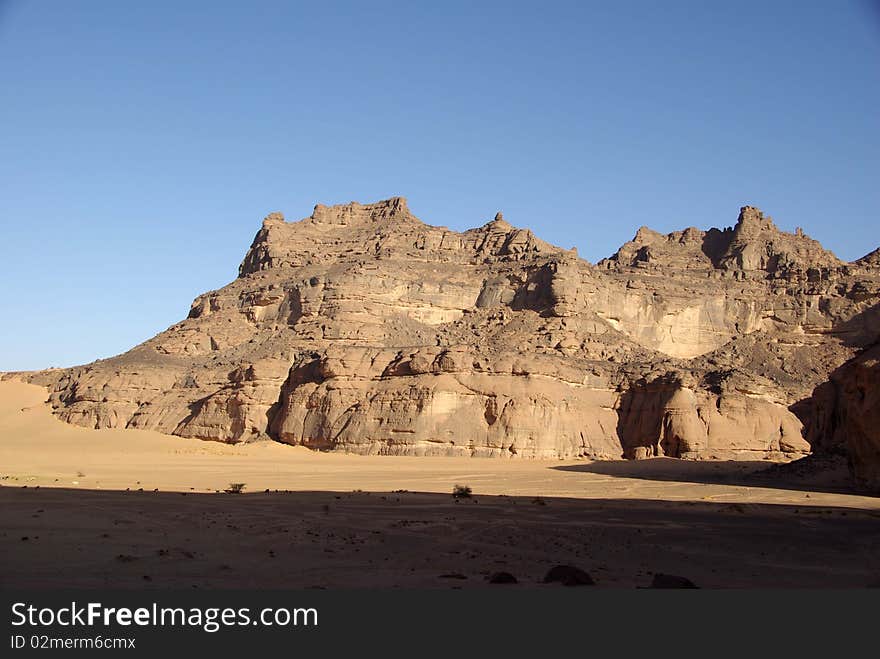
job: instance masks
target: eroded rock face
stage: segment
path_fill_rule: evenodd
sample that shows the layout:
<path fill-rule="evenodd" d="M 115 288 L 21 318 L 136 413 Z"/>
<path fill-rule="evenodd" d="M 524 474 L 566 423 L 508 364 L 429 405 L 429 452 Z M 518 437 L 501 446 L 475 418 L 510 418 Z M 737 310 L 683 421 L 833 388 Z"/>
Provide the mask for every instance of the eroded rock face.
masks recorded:
<path fill-rule="evenodd" d="M 880 492 L 880 345 L 875 345 L 835 370 L 828 381 L 817 387 L 810 401 L 810 413 L 807 436 L 816 446 L 827 451 L 836 451 L 846 453 L 857 482 L 867 489 Z"/>
<path fill-rule="evenodd" d="M 516 353 L 482 354 L 467 345 L 396 351 L 355 347 L 328 350 L 323 356 L 295 367 L 281 394 L 281 405 L 270 430 L 282 441 L 324 449 L 340 448 L 360 453 L 548 457 L 571 457 L 585 455 L 618 457 L 620 448 L 614 433 L 616 418 L 613 408 L 617 394 L 603 381 L 593 380 L 574 370 L 561 370 L 555 360 L 536 356 L 524 359 Z"/>
<path fill-rule="evenodd" d="M 752 456 L 757 458 L 808 453 L 811 447 L 803 437 L 801 421 L 785 405 L 766 393 L 740 389 L 733 385 L 727 386 L 718 394 L 691 386 L 677 378 L 670 381 L 661 380 L 648 383 L 639 383 L 629 389 L 619 405 L 620 426 L 619 433 L 626 457 L 639 458 L 658 456 L 711 459 L 725 459 Z M 645 438 L 654 438 L 650 444 Z"/>
<path fill-rule="evenodd" d="M 853 263 L 844 263 L 801 232 L 784 233 L 757 209 L 744 206 L 733 229 L 689 229 L 664 235 L 644 227 L 614 255 L 595 266 L 506 222 L 500 213 L 484 226 L 461 233 L 424 224 L 411 213 L 402 197 L 372 204 L 318 205 L 310 217 L 289 224 L 278 212 L 266 217 L 232 284 L 196 297 L 186 319 L 123 355 L 76 368 L 30 375 L 52 387 L 51 401 L 61 419 L 84 426 L 149 428 L 182 436 L 229 442 L 265 438 L 322 449 L 386 454 L 612 458 L 663 455 L 690 458 L 796 456 L 808 453 L 814 425 L 804 430 L 812 390 L 879 334 L 880 266 L 875 253 Z"/>

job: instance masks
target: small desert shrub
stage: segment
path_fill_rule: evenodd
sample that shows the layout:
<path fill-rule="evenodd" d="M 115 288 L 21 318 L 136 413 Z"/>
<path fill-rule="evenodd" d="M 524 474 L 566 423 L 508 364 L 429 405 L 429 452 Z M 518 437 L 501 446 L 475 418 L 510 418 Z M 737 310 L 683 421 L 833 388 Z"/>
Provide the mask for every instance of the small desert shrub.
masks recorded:
<path fill-rule="evenodd" d="M 457 499 L 462 498 L 470 498 L 472 495 L 472 490 L 469 486 L 456 484 L 453 488 L 452 496 Z"/>
<path fill-rule="evenodd" d="M 238 494 L 242 493 L 245 488 L 245 483 L 230 483 L 228 487 L 224 491 L 230 494 Z"/>

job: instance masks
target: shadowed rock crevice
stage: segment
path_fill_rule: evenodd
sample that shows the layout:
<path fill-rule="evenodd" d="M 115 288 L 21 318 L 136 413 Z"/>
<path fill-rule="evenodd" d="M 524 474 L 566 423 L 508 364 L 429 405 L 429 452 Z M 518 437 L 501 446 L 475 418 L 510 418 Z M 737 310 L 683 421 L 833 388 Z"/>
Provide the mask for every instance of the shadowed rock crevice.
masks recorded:
<path fill-rule="evenodd" d="M 857 483 L 868 490 L 880 492 L 880 343 L 875 343 L 831 373 L 828 381 L 819 385 L 803 406 L 808 412 L 808 423 L 806 427 L 806 437 L 819 451 L 846 455 Z"/>

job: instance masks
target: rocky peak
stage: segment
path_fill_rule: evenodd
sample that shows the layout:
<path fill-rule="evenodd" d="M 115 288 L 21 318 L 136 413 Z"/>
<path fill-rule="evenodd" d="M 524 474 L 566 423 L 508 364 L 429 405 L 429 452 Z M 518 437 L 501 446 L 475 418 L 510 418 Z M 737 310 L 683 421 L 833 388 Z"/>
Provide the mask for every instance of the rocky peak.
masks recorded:
<path fill-rule="evenodd" d="M 265 219 L 239 269 L 240 276 L 280 267 L 300 267 L 345 253 L 353 258 L 370 254 L 374 256 L 381 247 L 386 247 L 385 238 L 403 236 L 409 233 L 425 231 L 428 227 L 411 213 L 403 196 L 389 199 L 369 204 L 355 202 L 329 206 L 317 204 L 310 216 L 298 222 L 286 222 L 280 212 L 270 213 Z"/>
<path fill-rule="evenodd" d="M 867 254 L 856 261 L 856 263 L 863 266 L 867 266 L 871 267 L 880 266 L 880 247 Z"/>
<path fill-rule="evenodd" d="M 262 226 L 265 228 L 275 225 L 281 225 L 285 223 L 285 219 L 283 213 L 279 212 L 272 212 L 267 215 L 262 222 Z"/>
<path fill-rule="evenodd" d="M 512 225 L 504 220 L 503 213 L 499 211 L 496 214 L 493 220 L 484 225 L 484 228 L 493 233 L 508 233 L 516 228 Z"/>
<path fill-rule="evenodd" d="M 530 230 L 517 228 L 504 220 L 502 213 L 498 212 L 493 220 L 478 228 L 461 233 L 442 227 L 427 225 L 411 213 L 404 198 L 395 197 L 370 204 L 353 203 L 328 206 L 317 204 L 310 216 L 298 222 L 285 222 L 282 213 L 271 213 L 264 221 L 239 269 L 240 277 L 269 270 L 333 263 L 351 263 L 385 259 L 412 259 L 441 263 L 454 262 L 467 263 L 486 260 L 514 261 L 533 259 L 565 251 L 539 239 Z"/>
<path fill-rule="evenodd" d="M 665 236 L 643 225 L 637 231 L 631 242 L 637 245 L 643 246 L 659 242 L 665 239 Z"/>
<path fill-rule="evenodd" d="M 680 232 L 678 239 L 681 244 L 701 244 L 703 241 L 706 233 L 694 227 L 689 227 Z"/>
<path fill-rule="evenodd" d="M 781 276 L 786 277 L 796 273 L 806 272 L 809 268 L 832 268 L 842 265 L 841 261 L 833 254 L 807 235 L 800 229 L 793 234 L 782 231 L 776 227 L 771 218 L 755 207 L 745 205 L 741 210 L 729 245 L 720 259 L 720 267 L 727 270 L 750 271 L 764 271 L 770 276 Z"/>
<path fill-rule="evenodd" d="M 320 204 L 316 205 L 309 219 L 315 223 L 337 225 L 354 225 L 371 224 L 389 220 L 406 221 L 411 221 L 416 219 L 410 212 L 405 197 L 393 197 L 389 199 L 370 204 L 361 204 L 357 202 L 352 202 L 342 205 L 327 206 Z"/>
<path fill-rule="evenodd" d="M 599 266 L 607 269 L 651 266 L 684 269 L 690 268 L 711 267 L 705 254 L 701 251 L 705 234 L 697 228 L 690 228 L 664 235 L 643 225 L 638 230 L 632 240 L 624 244 L 611 258 L 600 261 Z"/>
<path fill-rule="evenodd" d="M 740 210 L 736 225 L 734 231 L 734 237 L 759 234 L 763 231 L 777 231 L 771 217 L 767 216 L 758 208 L 751 206 L 743 206 Z"/>

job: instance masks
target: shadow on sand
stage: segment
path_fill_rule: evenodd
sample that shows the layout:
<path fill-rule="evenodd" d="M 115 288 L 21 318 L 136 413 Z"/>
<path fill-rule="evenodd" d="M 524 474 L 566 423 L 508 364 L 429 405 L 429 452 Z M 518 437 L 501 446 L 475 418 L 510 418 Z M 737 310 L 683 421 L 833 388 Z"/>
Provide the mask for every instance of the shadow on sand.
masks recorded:
<path fill-rule="evenodd" d="M 809 492 L 821 492 L 845 494 L 866 494 L 854 487 L 844 459 L 833 457 L 808 457 L 789 463 L 769 463 L 765 461 L 692 461 L 661 457 L 639 460 L 606 461 L 551 467 L 557 470 L 605 475 L 621 478 L 670 482 L 682 482 L 768 488 Z"/>
<path fill-rule="evenodd" d="M 330 588 L 551 588 L 559 585 L 542 583 L 544 575 L 555 565 L 572 565 L 588 572 L 600 587 L 633 588 L 650 584 L 654 573 L 682 575 L 702 587 L 864 587 L 880 581 L 880 510 L 836 506 L 786 505 L 633 499 L 590 499 L 475 496 L 457 501 L 450 495 L 413 492 L 264 492 L 248 494 L 211 494 L 0 487 L 0 588 Z M 487 577 L 501 571 L 514 575 L 518 584 L 491 586 Z"/>

